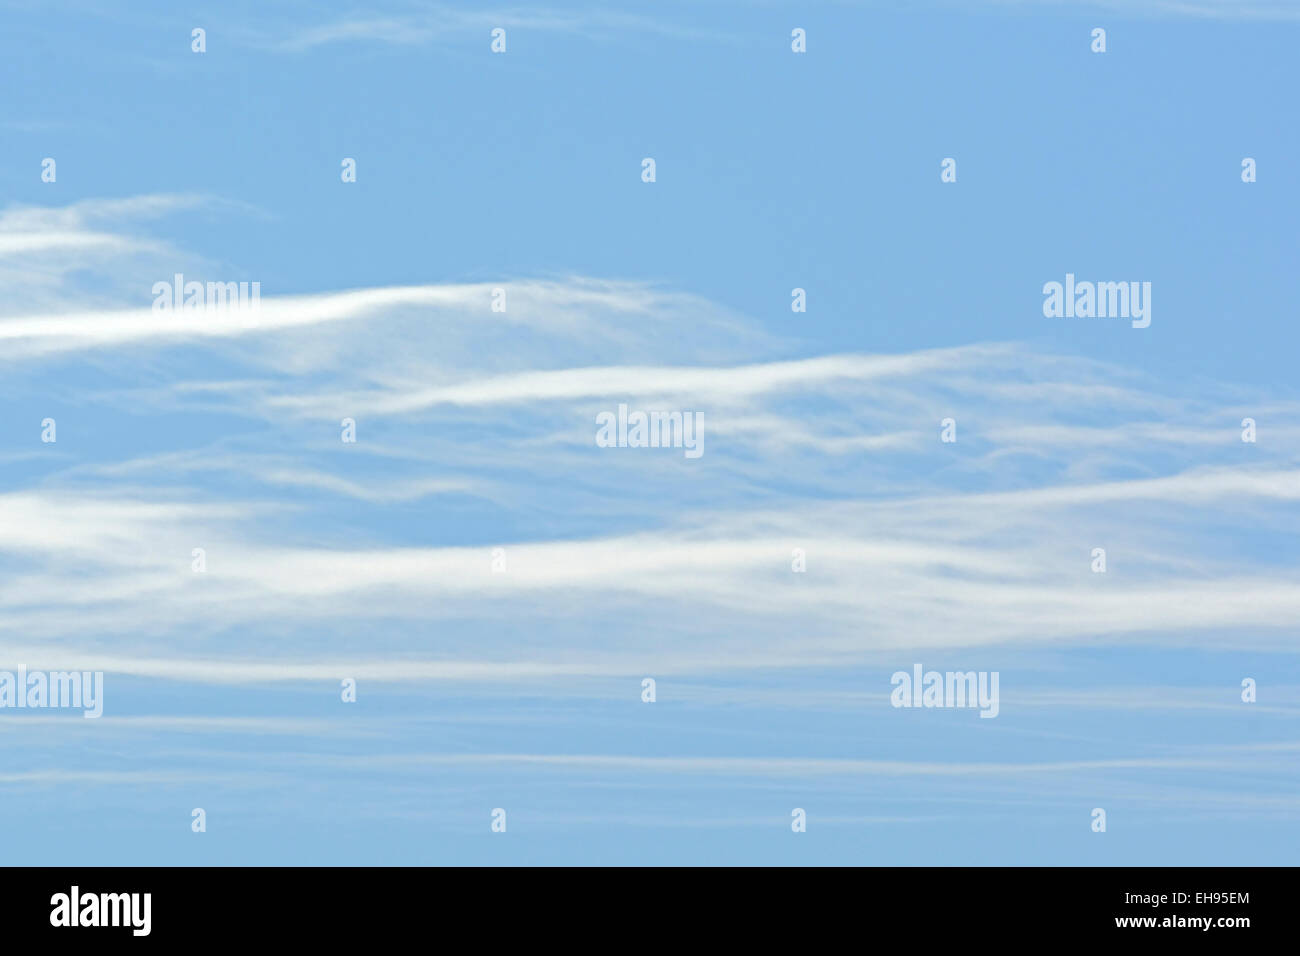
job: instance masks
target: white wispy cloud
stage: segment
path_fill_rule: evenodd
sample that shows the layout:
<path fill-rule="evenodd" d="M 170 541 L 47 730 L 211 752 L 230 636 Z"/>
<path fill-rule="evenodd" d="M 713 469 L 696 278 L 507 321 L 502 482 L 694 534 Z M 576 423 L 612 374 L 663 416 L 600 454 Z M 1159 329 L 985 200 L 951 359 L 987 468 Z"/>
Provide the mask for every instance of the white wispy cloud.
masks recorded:
<path fill-rule="evenodd" d="M 530 681 L 654 672 L 687 675 L 826 666 L 917 648 L 1063 647 L 1102 641 L 1197 646 L 1228 630 L 1244 645 L 1282 650 L 1300 607 L 1293 562 L 1224 537 L 1224 516 L 1254 542 L 1296 531 L 1300 465 L 1286 436 L 1300 406 L 1288 395 L 1258 396 L 1257 405 L 1230 387 L 1181 393 L 1134 371 L 1006 344 L 976 344 L 897 355 L 818 354 L 759 332 L 731 310 L 681 292 L 632 281 L 561 278 L 377 288 L 266 298 L 256 328 L 220 314 L 165 314 L 143 307 L 81 310 L 75 291 L 63 290 L 65 309 L 0 319 L 0 341 L 19 390 L 47 363 L 95 363 L 94 392 L 73 389 L 47 464 L 0 496 L 0 659 L 202 683 L 284 683 L 354 676 L 376 681 Z M 694 463 L 669 450 L 596 449 L 594 413 L 622 402 L 704 412 L 706 455 Z M 119 437 L 110 454 L 66 459 L 68 427 L 93 409 L 145 422 L 176 416 L 205 435 L 191 442 L 173 425 L 166 451 L 105 419 Z M 101 232 L 190 200 L 145 198 L 16 215 L 37 236 L 93 221 Z M 1259 407 L 1260 442 L 1240 441 L 1241 413 Z M 1090 571 L 1092 548 L 1106 547 L 1111 565 L 1105 576 Z M 957 419 L 958 442 L 940 442 L 940 419 Z M 342 418 L 357 420 L 358 443 L 339 442 Z M 507 312 L 492 312 L 493 289 L 506 288 Z M 807 572 L 791 572 L 793 550 L 806 553 Z M 533 621 L 526 633 L 499 628 L 506 620 Z M 193 549 L 205 551 L 206 571 L 191 570 Z M 493 570 L 492 549 L 500 547 L 507 566 Z"/>
<path fill-rule="evenodd" d="M 1300 5 L 1294 0 L 992 0 L 992 5 L 1029 10 L 1101 10 L 1128 16 L 1161 16 L 1232 20 L 1263 21 L 1291 21 L 1300 19 Z"/>
<path fill-rule="evenodd" d="M 268 45 L 291 53 L 342 43 L 379 43 L 398 46 L 417 46 L 463 39 L 468 34 L 480 33 L 485 44 L 493 28 L 542 33 L 565 33 L 598 39 L 640 34 L 721 41 L 728 38 L 724 31 L 709 31 L 683 23 L 681 19 L 666 14 L 662 7 L 646 7 L 642 13 L 629 8 L 613 9 L 593 4 L 562 6 L 497 6 L 492 8 L 444 3 L 422 3 L 413 9 L 409 4 L 373 7 L 368 11 L 305 28 L 267 27 L 281 34 Z M 267 44 L 265 36 L 254 42 Z"/>

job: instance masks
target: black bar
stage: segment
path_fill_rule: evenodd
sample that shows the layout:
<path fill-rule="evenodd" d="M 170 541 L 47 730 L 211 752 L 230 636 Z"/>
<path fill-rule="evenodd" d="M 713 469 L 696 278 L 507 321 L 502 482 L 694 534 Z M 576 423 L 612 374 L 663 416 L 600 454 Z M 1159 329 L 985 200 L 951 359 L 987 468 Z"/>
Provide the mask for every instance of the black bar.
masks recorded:
<path fill-rule="evenodd" d="M 1203 942 L 1222 947 L 1284 932 L 1293 921 L 1293 868 L 942 868 L 702 869 L 472 868 L 55 868 L 6 869 L 0 914 L 8 941 L 76 942 L 153 940 L 165 943 L 286 942 L 294 944 L 401 941 L 417 930 L 433 931 L 443 946 L 467 933 L 480 942 L 530 934 L 534 944 L 585 939 L 616 949 L 667 946 L 704 933 L 760 942 L 844 933 L 859 941 L 912 943 L 1003 943 L 1128 937 L 1146 944 Z M 70 921 L 73 886 L 79 902 L 78 922 L 117 919 L 118 926 L 52 925 Z"/>

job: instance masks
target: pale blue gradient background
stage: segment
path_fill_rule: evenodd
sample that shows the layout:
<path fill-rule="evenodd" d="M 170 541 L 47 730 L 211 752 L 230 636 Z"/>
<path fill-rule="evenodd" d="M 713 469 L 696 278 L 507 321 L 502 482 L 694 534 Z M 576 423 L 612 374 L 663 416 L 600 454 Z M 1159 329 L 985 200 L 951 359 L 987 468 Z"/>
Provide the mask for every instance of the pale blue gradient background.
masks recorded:
<path fill-rule="evenodd" d="M 1176 406 L 1214 393 L 1246 406 L 1296 408 L 1297 5 L 1204 3 L 1196 16 L 1137 1 L 1121 11 L 1082 3 L 672 3 L 502 8 L 510 52 L 488 53 L 491 14 L 474 5 L 285 3 L 95 4 L 1 4 L 0 54 L 8 77 L 0 122 L 0 169 L 7 206 L 47 206 L 155 194 L 202 194 L 213 201 L 150 222 L 147 235 L 213 263 L 207 278 L 261 280 L 264 297 L 371 287 L 580 276 L 651 282 L 716 303 L 781 344 L 742 346 L 723 364 L 998 343 L 1126 367 Z M 639 702 L 643 672 L 523 681 L 361 681 L 358 704 L 339 704 L 336 680 L 214 684 L 109 673 L 104 718 L 0 713 L 0 844 L 14 864 L 575 864 L 1293 864 L 1300 839 L 1300 682 L 1294 618 L 1269 626 L 985 643 L 973 647 L 866 649 L 833 666 L 764 666 L 660 678 L 656 705 Z M 837 492 L 818 486 L 825 460 L 789 457 L 769 483 L 729 480 L 729 466 L 747 453 L 706 428 L 704 468 L 669 457 L 668 471 L 591 491 L 609 456 L 588 454 L 590 473 L 478 463 L 508 493 L 374 501 L 200 468 L 178 485 L 211 498 L 295 505 L 260 519 L 263 535 L 321 547 L 450 547 L 593 538 L 662 528 L 694 510 L 766 509 L 911 487 L 955 494 L 1072 483 L 1071 454 L 1006 470 L 945 472 L 937 439 L 915 455 L 836 466 Z M 113 476 L 76 469 L 216 446 L 257 456 L 336 440 L 337 414 L 313 423 L 257 421 L 234 410 L 104 400 L 166 381 L 249 378 L 231 354 L 199 350 L 122 365 L 112 349 L 0 363 L 0 493 L 72 489 L 91 496 L 167 483 L 162 475 Z M 668 633 L 745 643 L 741 618 L 657 602 L 567 618 L 553 606 L 434 619 L 384 612 L 381 593 L 370 616 L 176 629 L 164 642 L 200 658 L 312 657 L 318 631 L 329 631 L 329 660 L 365 656 L 380 638 L 388 659 L 446 659 L 445 633 L 485 653 L 521 646 L 541 656 L 579 630 L 596 646 L 651 648 Z M 1006 773 L 773 772 L 422 761 L 428 754 L 803 759 L 1072 766 Z M 1296 501 L 1267 500 L 1245 514 L 1197 511 L 1187 534 L 1296 583 Z M 912 665 L 1001 671 L 1002 715 L 890 709 L 889 674 Z M 1043 319 L 1040 286 L 1065 275 L 1153 283 L 1153 322 Z M 488 446 L 544 410 L 447 425 L 359 417 L 362 440 L 431 451 Z M 1141 444 L 1095 470 L 1110 479 L 1145 478 L 1255 457 L 1225 414 L 1223 446 L 1173 455 Z M 294 40 L 327 23 L 408 22 L 407 41 L 358 37 L 305 46 Z M 1260 415 L 1260 454 L 1295 468 L 1294 420 Z M 388 478 L 390 464 L 324 450 L 314 464 L 360 483 Z M 644 364 L 702 362 L 688 317 Z M 87 614 L 75 640 L 99 653 L 134 639 Z M 71 270 L 59 280 L 63 298 L 99 296 L 94 275 Z M 1086 407 L 1052 421 L 1107 430 L 1115 420 Z M 0 648 L 36 642 L 1 611 Z M 114 302 L 141 308 L 168 267 Z M 42 311 L 18 300 L 6 270 L 6 316 Z M 58 446 L 40 446 L 36 422 L 58 419 Z M 1239 703 L 1244 676 L 1260 681 L 1260 704 Z M 508 809 L 509 833 L 488 832 L 491 808 Z M 1089 52 L 1092 27 L 1107 27 L 1109 53 Z M 939 161 L 957 158 L 958 183 L 939 184 Z M 189 53 L 191 27 L 207 28 L 207 54 Z M 207 809 L 208 833 L 189 832 L 190 807 Z M 357 158 L 358 183 L 338 182 L 343 156 Z M 1105 806 L 1109 832 L 1090 833 L 1088 812 Z M 793 286 L 808 289 L 808 314 L 789 311 Z M 790 833 L 791 807 L 808 810 L 808 833 Z M 796 396 L 784 412 L 825 411 L 814 398 Z M 792 27 L 808 30 L 808 54 L 790 53 Z M 58 183 L 40 183 L 42 157 L 58 159 Z M 1241 157 L 1258 160 L 1259 182 L 1240 182 Z M 23 554 L 0 553 L 0 571 L 25 571 Z M 657 159 L 658 182 L 640 183 L 641 157 Z M 918 408 L 927 429 L 949 410 Z"/>

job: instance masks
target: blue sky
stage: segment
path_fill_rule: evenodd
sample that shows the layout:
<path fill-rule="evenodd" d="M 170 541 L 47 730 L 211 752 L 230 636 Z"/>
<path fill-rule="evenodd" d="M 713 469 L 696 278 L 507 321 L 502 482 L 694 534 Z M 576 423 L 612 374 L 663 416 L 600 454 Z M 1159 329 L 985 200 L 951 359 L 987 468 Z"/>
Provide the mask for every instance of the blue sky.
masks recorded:
<path fill-rule="evenodd" d="M 9 89 L 0 118 L 0 571 L 0 669 L 103 670 L 105 713 L 0 710 L 0 831 L 9 862 L 28 864 L 1290 864 L 1300 833 L 1300 670 L 1297 666 L 1300 397 L 1295 386 L 1296 2 L 957 2 L 772 4 L 736 2 L 492 7 L 449 3 L 0 4 Z M 890 706 L 891 674 L 924 668 L 1000 673 L 1000 713 Z M 596 447 L 596 415 L 619 407 L 702 412 L 705 450 Z M 1151 282 L 1151 320 L 1043 317 L 1044 283 L 1079 280 Z M 259 281 L 262 311 L 252 329 L 223 312 L 153 312 L 153 285 L 178 273 L 203 282 Z"/>

